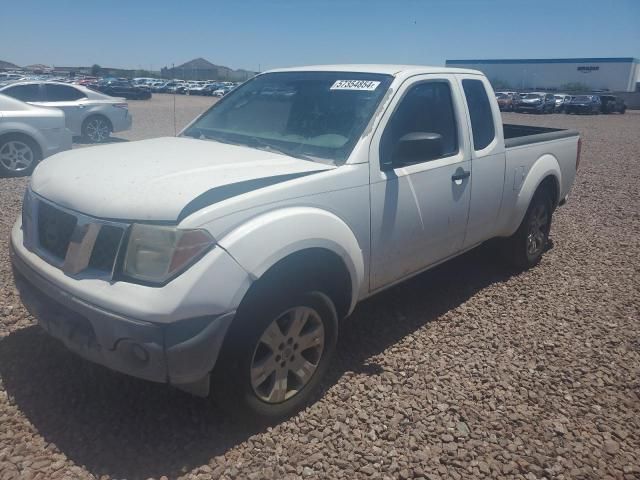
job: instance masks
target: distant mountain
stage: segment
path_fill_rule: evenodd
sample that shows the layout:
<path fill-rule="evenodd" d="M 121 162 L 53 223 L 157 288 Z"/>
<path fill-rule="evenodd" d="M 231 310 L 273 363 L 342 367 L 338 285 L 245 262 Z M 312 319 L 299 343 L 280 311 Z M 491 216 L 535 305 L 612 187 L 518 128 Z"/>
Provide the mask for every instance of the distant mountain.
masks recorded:
<path fill-rule="evenodd" d="M 31 65 L 28 65 L 22 68 L 26 69 L 24 70 L 33 71 L 42 71 L 51 70 L 51 67 L 43 64 L 35 64 Z"/>
<path fill-rule="evenodd" d="M 255 72 L 240 69 L 234 70 L 228 67 L 216 65 L 203 58 L 199 57 L 183 64 L 172 68 L 165 67 L 161 71 L 162 76 L 175 78 L 192 79 L 196 80 L 201 79 L 209 79 L 238 81 L 243 81 L 255 75 Z"/>
<path fill-rule="evenodd" d="M 12 63 L 0 60 L 0 69 L 19 69 L 20 67 Z"/>

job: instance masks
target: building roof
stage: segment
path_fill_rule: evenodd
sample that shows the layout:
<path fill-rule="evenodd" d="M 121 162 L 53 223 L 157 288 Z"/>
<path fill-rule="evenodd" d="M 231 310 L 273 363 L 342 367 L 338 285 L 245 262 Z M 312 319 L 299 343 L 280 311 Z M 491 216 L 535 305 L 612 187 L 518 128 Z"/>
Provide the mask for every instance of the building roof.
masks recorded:
<path fill-rule="evenodd" d="M 541 64 L 564 63 L 640 63 L 640 60 L 632 57 L 596 57 L 594 58 L 566 58 L 544 59 L 478 59 L 456 60 L 446 60 L 446 65 L 493 64 Z"/>
<path fill-rule="evenodd" d="M 354 72 L 355 73 L 371 73 L 393 75 L 404 73 L 420 74 L 421 73 L 458 73 L 477 74 L 481 73 L 476 70 L 452 68 L 437 66 L 403 65 L 381 64 L 340 64 L 338 65 L 316 65 L 295 67 L 269 70 L 269 72 L 306 71 Z"/>

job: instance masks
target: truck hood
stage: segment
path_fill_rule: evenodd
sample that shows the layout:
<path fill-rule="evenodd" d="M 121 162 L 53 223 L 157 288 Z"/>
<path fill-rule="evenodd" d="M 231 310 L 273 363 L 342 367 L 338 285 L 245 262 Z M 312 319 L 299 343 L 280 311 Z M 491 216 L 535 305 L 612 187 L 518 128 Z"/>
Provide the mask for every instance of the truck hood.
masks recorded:
<path fill-rule="evenodd" d="M 34 171 L 31 181 L 31 188 L 37 194 L 59 205 L 94 217 L 124 220 L 153 221 L 175 221 L 184 214 L 183 209 L 197 200 L 198 208 L 248 191 L 313 173 L 332 169 L 336 167 L 252 148 L 189 138 L 166 137 L 147 140 L 71 150 L 46 159 Z"/>

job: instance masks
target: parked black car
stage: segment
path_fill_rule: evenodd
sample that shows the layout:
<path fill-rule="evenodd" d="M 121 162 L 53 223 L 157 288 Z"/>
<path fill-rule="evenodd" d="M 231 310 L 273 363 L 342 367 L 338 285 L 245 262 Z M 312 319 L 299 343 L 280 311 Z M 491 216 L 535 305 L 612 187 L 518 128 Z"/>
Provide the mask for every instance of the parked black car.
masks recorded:
<path fill-rule="evenodd" d="M 600 95 L 601 105 L 601 112 L 606 114 L 613 113 L 617 112 L 623 114 L 626 112 L 626 105 L 623 100 L 615 96 L 611 95 Z"/>
<path fill-rule="evenodd" d="M 520 99 L 515 108 L 515 112 L 522 112 L 549 113 L 553 113 L 555 108 L 555 99 L 554 95 L 545 93 L 531 92 L 533 93 L 525 93 L 520 95 Z"/>
<path fill-rule="evenodd" d="M 152 95 L 150 89 L 146 87 L 132 85 L 132 83 L 126 80 L 105 80 L 92 85 L 91 87 L 98 91 L 114 97 L 122 97 L 129 100 L 143 100 L 150 99 Z"/>
<path fill-rule="evenodd" d="M 578 95 L 572 97 L 571 101 L 565 106 L 565 113 L 569 114 L 573 113 L 596 114 L 600 113 L 602 104 L 599 96 L 595 95 Z"/>

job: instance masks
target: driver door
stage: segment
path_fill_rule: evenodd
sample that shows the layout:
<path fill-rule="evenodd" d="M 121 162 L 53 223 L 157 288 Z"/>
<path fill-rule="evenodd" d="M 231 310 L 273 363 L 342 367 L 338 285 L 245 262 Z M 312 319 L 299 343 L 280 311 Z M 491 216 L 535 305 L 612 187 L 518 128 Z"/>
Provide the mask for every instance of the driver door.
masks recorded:
<path fill-rule="evenodd" d="M 471 183 L 471 163 L 469 142 L 465 128 L 466 118 L 457 82 L 452 75 L 422 75 L 408 80 L 401 86 L 396 97 L 388 109 L 371 143 L 370 152 L 371 242 L 372 246 L 370 288 L 375 290 L 418 272 L 459 252 L 463 246 L 469 210 Z M 431 152 L 423 158 L 413 158 L 410 163 L 403 163 L 401 158 L 395 158 L 394 152 L 401 138 L 415 132 L 429 133 L 441 137 L 441 143 L 436 152 Z"/>

